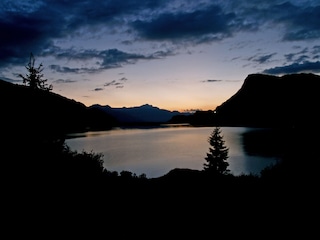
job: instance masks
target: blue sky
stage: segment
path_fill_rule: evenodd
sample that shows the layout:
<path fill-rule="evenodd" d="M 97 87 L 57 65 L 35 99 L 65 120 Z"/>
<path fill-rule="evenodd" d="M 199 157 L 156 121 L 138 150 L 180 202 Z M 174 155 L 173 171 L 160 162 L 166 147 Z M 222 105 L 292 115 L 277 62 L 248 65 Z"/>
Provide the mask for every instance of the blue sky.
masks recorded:
<path fill-rule="evenodd" d="M 0 79 L 22 84 L 22 79 L 17 75 L 27 73 L 25 68 L 32 52 L 36 60 L 35 65 L 44 64 L 44 76 L 53 87 L 53 92 L 83 103 L 88 106 L 94 104 L 109 105 L 113 107 L 129 107 L 149 104 L 169 110 L 214 109 L 237 92 L 249 74 L 260 73 L 280 75 L 303 72 L 320 73 L 320 2 L 315 0 L 294 0 L 290 1 L 270 0 L 125 0 L 42 0 L 1 0 L 0 7 L 1 52 L 0 57 Z"/>

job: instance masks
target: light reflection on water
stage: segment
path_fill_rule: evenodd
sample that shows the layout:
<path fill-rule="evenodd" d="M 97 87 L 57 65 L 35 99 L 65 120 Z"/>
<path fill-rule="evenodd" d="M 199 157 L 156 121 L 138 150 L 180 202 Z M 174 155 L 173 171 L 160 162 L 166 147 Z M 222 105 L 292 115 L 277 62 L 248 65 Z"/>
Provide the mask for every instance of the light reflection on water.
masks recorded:
<path fill-rule="evenodd" d="M 163 175 L 175 168 L 187 168 L 191 169 L 202 170 L 206 154 L 209 150 L 208 138 L 215 127 L 198 127 L 200 128 L 185 126 L 179 127 L 142 128 L 124 129 L 119 128 L 106 131 L 89 132 L 73 134 L 66 140 L 66 144 L 73 150 L 82 151 L 92 151 L 96 153 L 102 153 L 104 156 L 104 166 L 107 170 L 120 172 L 125 169 L 137 175 L 144 174 L 149 178 L 158 177 Z M 236 175 L 253 173 L 258 175 L 263 168 L 276 162 L 276 158 L 256 156 L 250 156 L 245 153 L 242 146 L 242 133 L 251 129 L 238 127 L 221 127 L 221 131 L 226 145 L 229 149 L 229 168 L 232 174 Z"/>

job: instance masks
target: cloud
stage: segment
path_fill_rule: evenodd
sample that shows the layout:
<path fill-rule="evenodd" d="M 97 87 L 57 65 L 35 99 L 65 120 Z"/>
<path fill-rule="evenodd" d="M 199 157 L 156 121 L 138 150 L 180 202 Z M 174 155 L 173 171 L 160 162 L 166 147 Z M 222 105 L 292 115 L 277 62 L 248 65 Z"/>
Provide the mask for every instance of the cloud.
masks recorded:
<path fill-rule="evenodd" d="M 117 88 L 123 88 L 124 86 L 124 81 L 125 83 L 128 79 L 124 77 L 121 78 L 117 80 L 113 80 L 104 84 L 103 86 L 106 87 L 115 86 Z"/>
<path fill-rule="evenodd" d="M 319 13 L 320 9 L 319 2 L 315 0 L 303 1 L 290 1 L 272 0 L 263 2 L 256 0 L 258 1 L 235 1 L 237 5 L 233 5 L 233 8 L 244 21 L 255 22 L 257 29 L 263 26 L 275 27 L 283 29 L 282 41 L 297 41 L 318 39 L 320 36 L 320 21 Z"/>
<path fill-rule="evenodd" d="M 54 64 L 53 65 L 49 65 L 49 68 L 54 71 L 62 73 L 72 73 L 76 74 L 83 73 L 88 72 L 86 73 L 90 72 L 89 69 L 85 68 L 78 68 L 62 67 L 58 65 Z"/>
<path fill-rule="evenodd" d="M 51 46 L 55 40 L 82 34 L 85 28 L 93 33 L 100 30 L 103 27 L 113 28 L 120 24 L 124 24 L 124 17 L 139 14 L 139 12 L 145 9 L 151 10 L 166 4 L 167 1 L 153 0 L 140 1 L 138 0 L 114 1 L 106 1 L 94 0 L 90 1 L 82 0 L 72 0 L 68 1 L 60 0 L 44 0 L 40 2 L 28 1 L 15 1 L 15 2 L 4 0 L 0 6 L 0 30 L 2 33 L 0 40 L 1 47 L 0 62 L 0 66 L 7 66 L 13 64 L 21 64 L 26 62 L 28 56 L 22 57 L 32 52 L 38 56 L 46 49 Z"/>
<path fill-rule="evenodd" d="M 289 65 L 276 67 L 264 70 L 263 73 L 270 74 L 280 75 L 283 74 L 289 74 L 294 73 L 305 72 L 320 73 L 320 61 L 314 62 L 306 61 L 302 63 L 294 63 Z"/>
<path fill-rule="evenodd" d="M 278 74 L 287 74 L 303 72 L 307 72 L 318 73 L 320 72 L 320 68 L 319 61 L 310 61 L 310 59 L 316 60 L 319 59 L 320 47 L 319 45 L 316 45 L 311 48 L 306 47 L 297 52 L 290 53 L 286 54 L 284 54 L 285 62 L 288 64 L 281 66 L 279 66 L 267 69 L 263 71 L 263 73 L 280 75 Z M 294 49 L 299 49 L 301 48 L 295 46 Z"/>
<path fill-rule="evenodd" d="M 58 80 L 54 80 L 53 82 L 59 84 L 70 83 L 74 83 L 78 81 L 67 79 L 56 79 Z"/>
<path fill-rule="evenodd" d="M 16 1 L 2 0 L 0 7 L 0 30 L 2 34 L 0 40 L 1 47 L 0 62 L 0 68 L 26 64 L 30 51 L 36 56 L 50 56 L 58 59 L 67 58 L 80 61 L 91 61 L 93 57 L 99 62 L 86 68 L 54 65 L 50 68 L 56 71 L 70 73 L 98 72 L 106 69 L 120 67 L 124 64 L 133 64 L 142 59 L 149 60 L 171 56 L 176 53 L 166 50 L 148 54 L 131 53 L 114 48 L 102 50 L 92 49 L 78 50 L 74 48 L 59 49 L 56 43 L 65 39 L 74 39 L 81 38 L 86 33 L 98 38 L 102 32 L 125 33 L 128 38 L 119 40 L 127 47 L 142 39 L 146 41 L 158 42 L 169 41 L 176 44 L 203 44 L 231 37 L 240 32 L 249 31 L 254 32 L 266 26 L 282 29 L 282 41 L 291 41 L 312 40 L 320 38 L 320 6 L 318 1 L 287 1 L 273 0 L 260 2 L 256 0 L 248 1 L 233 0 L 225 1 L 208 1 L 191 0 L 187 1 L 173 0 L 129 0 L 123 1 L 111 0 L 107 1 L 95 0 L 68 0 Z M 263 62 L 268 60 L 267 56 L 255 60 Z"/>
<path fill-rule="evenodd" d="M 116 85 L 116 80 L 114 80 L 110 82 L 104 84 L 104 86 L 108 87 L 109 86 Z"/>
<path fill-rule="evenodd" d="M 247 60 L 250 61 L 256 62 L 260 64 L 263 64 L 269 62 L 271 58 L 277 54 L 278 53 L 272 53 L 270 54 L 266 54 L 264 55 L 258 54 L 254 56 L 248 58 Z"/>
<path fill-rule="evenodd" d="M 56 47 L 49 49 L 42 56 L 50 55 L 55 57 L 56 59 L 72 61 L 76 64 L 80 61 L 81 63 L 86 62 L 92 67 L 70 67 L 62 66 L 55 64 L 49 66 L 50 69 L 57 72 L 64 73 L 82 74 L 85 73 L 98 73 L 105 70 L 113 68 L 117 68 L 121 67 L 125 64 L 133 64 L 140 60 L 151 60 L 164 58 L 175 54 L 171 51 L 157 51 L 148 55 L 139 54 L 133 53 L 129 53 L 116 49 L 99 50 L 89 49 L 85 50 L 67 49 L 63 49 Z"/>
<path fill-rule="evenodd" d="M 200 81 L 204 83 L 208 83 L 219 82 L 223 80 L 214 80 L 208 79 L 210 80 L 206 80 Z"/>
<path fill-rule="evenodd" d="M 93 89 L 93 91 L 101 91 L 105 89 L 103 88 L 97 88 Z"/>
<path fill-rule="evenodd" d="M 222 36 L 226 36 L 230 34 L 230 29 L 232 26 L 236 16 L 232 13 L 224 13 L 220 7 L 211 5 L 209 8 L 195 10 L 191 12 L 167 12 L 160 14 L 149 20 L 148 19 L 138 20 L 131 23 L 131 26 L 138 32 L 139 36 L 148 40 L 167 40 L 184 39 L 188 38 L 192 39 L 206 36 L 211 38 L 221 38 Z"/>
<path fill-rule="evenodd" d="M 312 49 L 312 54 L 319 54 L 320 52 L 320 46 L 318 45 L 317 45 L 312 48 L 313 50 Z"/>
<path fill-rule="evenodd" d="M 288 41 L 307 40 L 316 39 L 320 37 L 320 18 L 319 14 L 320 10 L 320 6 L 312 7 L 307 6 L 300 8 L 291 6 L 289 10 L 291 15 L 287 15 L 285 20 L 279 19 L 279 21 L 286 23 L 286 28 L 287 32 L 284 35 L 283 39 Z"/>

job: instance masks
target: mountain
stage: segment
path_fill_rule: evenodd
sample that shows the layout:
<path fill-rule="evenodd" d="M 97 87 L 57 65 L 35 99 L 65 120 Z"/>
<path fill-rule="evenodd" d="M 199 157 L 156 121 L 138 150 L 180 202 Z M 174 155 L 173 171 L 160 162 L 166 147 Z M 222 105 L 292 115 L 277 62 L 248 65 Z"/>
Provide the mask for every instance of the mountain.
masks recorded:
<path fill-rule="evenodd" d="M 279 77 L 270 75 L 258 74 L 254 74 L 248 75 L 240 89 L 226 101 L 215 109 L 211 116 L 214 115 L 214 122 L 219 125 L 240 126 L 253 126 L 276 127 L 292 127 L 308 125 L 313 125 L 317 126 L 319 122 L 320 97 L 319 92 L 320 76 L 313 74 L 302 73 L 298 74 L 290 74 Z"/>
<path fill-rule="evenodd" d="M 81 103 L 52 92 L 36 89 L 32 89 L 26 86 L 15 84 L 1 80 L 0 81 L 0 102 L 1 122 L 0 126 L 2 131 L 11 134 L 17 134 L 24 133 L 33 135 L 38 134 L 63 134 L 67 132 L 71 132 L 84 131 L 90 129 L 109 128 L 116 124 L 116 119 L 97 109 L 90 109 Z"/>
<path fill-rule="evenodd" d="M 273 127 L 315 126 L 320 122 L 319 111 L 320 100 L 319 90 L 320 76 L 313 74 L 302 73 L 285 75 L 280 77 L 262 74 L 252 74 L 248 75 L 240 89 L 232 96 L 214 110 L 204 111 L 198 111 L 193 114 L 166 110 L 147 104 L 135 107 L 113 108 L 107 105 L 103 106 L 97 104 L 87 107 L 81 103 L 52 92 L 32 89 L 28 87 L 0 80 L 0 107 L 1 119 L 0 126 L 2 133 L 13 134 L 19 134 L 28 130 L 27 134 L 40 133 L 49 133 L 53 134 L 91 130 L 108 129 L 114 126 L 129 124 L 148 124 L 172 122 L 173 123 L 188 122 L 195 126 L 204 125 L 237 126 Z"/>
<path fill-rule="evenodd" d="M 122 124 L 143 123 L 143 124 L 148 123 L 163 123 L 167 122 L 174 116 L 184 114 L 177 111 L 171 111 L 163 109 L 147 104 L 139 106 L 133 107 L 113 108 L 107 105 L 103 106 L 96 104 L 89 107 L 89 108 L 94 109 L 100 109 L 112 116 L 116 119 Z"/>

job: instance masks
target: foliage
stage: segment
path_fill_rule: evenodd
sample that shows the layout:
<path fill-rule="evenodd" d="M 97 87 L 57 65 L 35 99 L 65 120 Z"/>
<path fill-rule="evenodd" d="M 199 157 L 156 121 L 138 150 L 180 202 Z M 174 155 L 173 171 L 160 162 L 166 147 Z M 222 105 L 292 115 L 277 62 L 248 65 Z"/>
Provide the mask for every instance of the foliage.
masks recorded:
<path fill-rule="evenodd" d="M 19 74 L 19 78 L 20 76 L 23 80 L 23 83 L 29 86 L 33 89 L 38 89 L 50 91 L 52 90 L 52 85 L 47 86 L 49 85 L 45 82 L 47 82 L 47 79 L 43 79 L 43 76 L 42 71 L 44 70 L 42 62 L 38 67 L 35 67 L 35 59 L 32 53 L 30 55 L 30 59 L 28 64 L 26 67 L 26 68 L 28 72 L 29 73 L 24 76 L 21 74 Z"/>
<path fill-rule="evenodd" d="M 221 135 L 221 131 L 220 127 L 215 127 L 210 136 L 208 140 L 209 143 L 211 147 L 209 147 L 209 152 L 205 158 L 206 162 L 205 164 L 204 162 L 204 170 L 211 173 L 215 175 L 225 175 L 231 170 L 227 169 L 229 165 L 228 161 L 227 163 L 229 149 L 225 146 L 225 141 L 223 140 L 223 136 Z"/>

